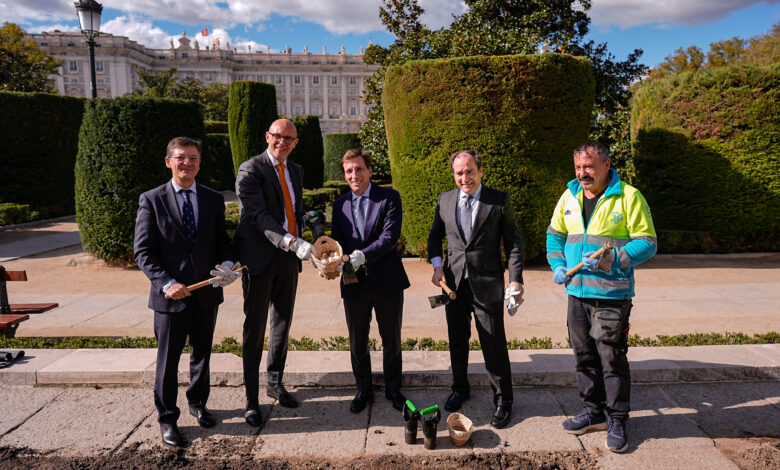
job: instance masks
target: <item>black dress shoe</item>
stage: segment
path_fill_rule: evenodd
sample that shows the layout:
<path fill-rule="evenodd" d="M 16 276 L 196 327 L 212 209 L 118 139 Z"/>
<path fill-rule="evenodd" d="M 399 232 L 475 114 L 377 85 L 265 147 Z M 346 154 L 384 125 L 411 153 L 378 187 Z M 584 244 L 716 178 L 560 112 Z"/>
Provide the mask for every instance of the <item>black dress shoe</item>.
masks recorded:
<path fill-rule="evenodd" d="M 506 426 L 510 420 L 512 412 L 512 403 L 502 403 L 497 405 L 496 409 L 491 420 L 491 425 L 496 428 L 502 428 Z"/>
<path fill-rule="evenodd" d="M 258 405 L 253 406 L 248 406 L 245 413 L 245 419 L 247 423 L 251 426 L 256 427 L 260 427 L 262 424 L 262 417 Z"/>
<path fill-rule="evenodd" d="M 190 407 L 189 412 L 192 416 L 196 417 L 199 425 L 204 428 L 213 428 L 216 424 L 216 420 L 213 414 L 204 406 L 200 407 Z"/>
<path fill-rule="evenodd" d="M 399 411 L 402 411 L 407 398 L 400 392 L 396 391 L 386 398 L 391 401 L 393 408 Z"/>
<path fill-rule="evenodd" d="M 267 387 L 267 396 L 271 398 L 277 399 L 280 405 L 284 407 L 291 408 L 295 408 L 299 406 L 299 402 L 288 392 L 286 390 L 282 384 L 269 384 Z"/>
<path fill-rule="evenodd" d="M 179 430 L 176 424 L 160 423 L 161 434 L 163 443 L 169 446 L 178 447 L 185 447 L 187 444 L 187 442 L 182 435 Z"/>
<path fill-rule="evenodd" d="M 352 401 L 350 405 L 350 411 L 353 413 L 358 413 L 365 409 L 369 402 L 373 402 L 374 398 L 373 393 L 361 391 L 358 391 L 356 395 Z"/>
<path fill-rule="evenodd" d="M 453 391 L 450 395 L 446 401 L 445 406 L 445 410 L 451 412 L 458 411 L 461 407 L 463 402 L 470 398 L 470 393 L 462 393 L 457 391 Z"/>

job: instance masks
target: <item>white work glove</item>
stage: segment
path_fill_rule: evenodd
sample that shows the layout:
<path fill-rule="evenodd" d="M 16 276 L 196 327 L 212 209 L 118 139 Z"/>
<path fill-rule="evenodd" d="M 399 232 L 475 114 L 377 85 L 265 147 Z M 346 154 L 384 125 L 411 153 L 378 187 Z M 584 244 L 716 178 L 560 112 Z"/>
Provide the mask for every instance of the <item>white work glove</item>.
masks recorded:
<path fill-rule="evenodd" d="M 360 250 L 355 250 L 349 256 L 350 262 L 353 266 L 355 270 L 358 270 L 361 265 L 365 264 L 366 260 L 364 253 Z"/>
<path fill-rule="evenodd" d="M 295 252 L 296 255 L 299 259 L 304 260 L 309 259 L 312 251 L 312 245 L 304 240 L 300 238 L 296 238 L 290 245 L 290 250 Z"/>
<path fill-rule="evenodd" d="M 519 307 L 525 300 L 521 297 L 518 302 L 515 296 L 522 292 L 515 287 L 510 288 L 506 288 L 504 300 L 508 300 L 507 309 L 507 313 L 511 316 L 515 315 L 516 312 Z"/>
<path fill-rule="evenodd" d="M 216 268 L 210 271 L 210 274 L 215 277 L 209 280 L 210 284 L 214 287 L 225 287 L 241 277 L 241 273 L 236 271 L 242 266 L 237 262 L 226 261 L 214 267 Z"/>

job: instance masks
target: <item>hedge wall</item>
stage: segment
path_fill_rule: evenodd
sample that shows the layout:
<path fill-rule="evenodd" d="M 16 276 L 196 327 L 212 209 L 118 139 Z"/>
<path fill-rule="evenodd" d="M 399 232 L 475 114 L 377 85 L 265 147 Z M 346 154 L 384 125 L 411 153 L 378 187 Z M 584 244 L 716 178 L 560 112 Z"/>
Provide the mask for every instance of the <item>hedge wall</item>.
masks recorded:
<path fill-rule="evenodd" d="M 74 167 L 77 150 L 79 129 L 84 111 L 84 99 L 43 93 L 0 92 L 0 169 L 0 201 L 29 205 L 43 217 L 53 217 L 74 213 Z"/>
<path fill-rule="evenodd" d="M 484 184 L 511 194 L 523 235 L 526 259 L 544 256 L 545 234 L 556 202 L 573 176 L 572 150 L 587 139 L 594 96 L 594 78 L 591 64 L 587 59 L 559 54 L 526 55 L 475 57 L 414 61 L 388 69 L 383 94 L 383 103 L 393 186 L 402 196 L 404 215 L 403 231 L 409 252 L 423 255 L 439 193 L 456 188 L 448 160 L 450 153 L 465 149 L 476 149 L 483 156 Z"/>
<path fill-rule="evenodd" d="M 241 164 L 253 156 L 262 153 L 267 147 L 265 133 L 277 118 L 277 110 L 276 93 L 274 85 L 252 81 L 233 81 L 230 86 L 228 113 L 228 125 L 234 170 L 234 175 L 237 175 L 238 169 Z"/>
<path fill-rule="evenodd" d="M 343 133 L 341 134 L 336 133 L 325 135 L 324 144 L 324 153 L 323 157 L 324 165 L 324 180 L 344 180 L 343 172 L 341 164 L 341 160 L 347 150 L 361 147 L 360 141 L 357 133 Z"/>
<path fill-rule="evenodd" d="M 323 181 L 323 140 L 318 116 L 295 116 L 292 120 L 296 127 L 299 140 L 296 147 L 291 153 L 289 157 L 292 161 L 302 166 L 304 170 L 303 175 L 303 186 L 310 189 L 321 188 Z"/>
<path fill-rule="evenodd" d="M 204 123 L 204 132 L 207 134 L 228 134 L 228 121 L 212 121 L 206 120 Z"/>
<path fill-rule="evenodd" d="M 197 102 L 157 98 L 111 98 L 88 100 L 80 133 L 75 169 L 76 187 L 76 214 L 84 250 L 106 261 L 132 260 L 134 225 L 140 194 L 171 179 L 171 170 L 165 167 L 164 159 L 168 140 L 178 136 L 186 136 L 203 139 L 203 109 Z"/>
<path fill-rule="evenodd" d="M 648 199 L 659 234 L 659 250 L 666 252 L 726 252 L 780 250 L 780 114 L 780 64 L 763 67 L 735 67 L 707 69 L 643 83 L 636 91 L 632 104 L 632 134 L 637 186 Z"/>
<path fill-rule="evenodd" d="M 198 182 L 218 191 L 234 190 L 235 186 L 235 177 L 233 173 L 233 164 L 230 144 L 229 135 L 225 133 L 207 133 L 203 141 L 202 161 L 197 178 Z"/>

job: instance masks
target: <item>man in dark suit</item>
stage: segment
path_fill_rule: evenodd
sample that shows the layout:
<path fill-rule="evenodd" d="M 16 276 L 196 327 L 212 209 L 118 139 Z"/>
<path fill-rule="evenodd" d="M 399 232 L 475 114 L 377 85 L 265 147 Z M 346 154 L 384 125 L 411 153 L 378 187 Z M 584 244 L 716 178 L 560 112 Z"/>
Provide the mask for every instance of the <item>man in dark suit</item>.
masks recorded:
<path fill-rule="evenodd" d="M 513 395 L 511 369 L 507 350 L 503 314 L 504 286 L 504 270 L 500 248 L 502 240 L 508 261 L 510 288 L 515 295 L 515 304 L 522 299 L 523 243 L 509 194 L 481 185 L 483 170 L 480 156 L 474 151 L 466 150 L 453 153 L 450 162 L 457 188 L 440 195 L 428 241 L 428 256 L 435 270 L 431 281 L 438 286 L 443 279 L 457 294 L 457 299 L 445 307 L 447 320 L 453 381 L 452 392 L 445 404 L 445 410 L 455 411 L 471 396 L 467 376 L 471 315 L 473 311 L 496 408 L 490 424 L 498 428 L 505 426 L 511 418 Z M 448 245 L 446 259 L 442 262 L 442 242 L 446 235 Z"/>
<path fill-rule="evenodd" d="M 151 281 L 148 307 L 154 310 L 154 329 L 158 344 L 154 396 L 163 442 L 168 445 L 181 447 L 187 444 L 176 424 L 180 411 L 177 407 L 178 370 L 179 358 L 188 336 L 192 347 L 190 362 L 190 384 L 186 392 L 190 412 L 202 427 L 213 427 L 217 422 L 205 405 L 209 396 L 209 364 L 218 305 L 223 301 L 222 287 L 239 276 L 220 275 L 213 286 L 190 292 L 186 286 L 209 277 L 210 270 L 219 263 L 218 268 L 227 272 L 232 271 L 230 241 L 225 231 L 225 207 L 222 195 L 194 182 L 199 169 L 201 148 L 199 141 L 185 137 L 178 137 L 169 142 L 165 159 L 166 165 L 172 172 L 172 181 L 144 193 L 140 197 L 135 229 L 134 258 L 139 267 Z"/>
<path fill-rule="evenodd" d="M 401 333 L 404 290 L 410 286 L 397 246 L 402 224 L 402 211 L 400 195 L 396 190 L 371 184 L 372 168 L 369 153 L 360 149 L 353 149 L 346 152 L 342 160 L 342 167 L 345 179 L 352 190 L 335 201 L 332 214 L 332 237 L 340 243 L 345 253 L 350 253 L 350 262 L 356 270 L 359 283 L 349 284 L 340 283 L 350 341 L 351 360 L 358 391 L 350 406 L 350 412 L 359 413 L 373 399 L 371 361 L 368 348 L 369 331 L 373 308 L 376 316 L 383 347 L 383 366 L 386 397 L 397 410 L 401 410 L 406 399 L 400 392 L 402 376 Z"/>
<path fill-rule="evenodd" d="M 268 149 L 240 165 L 236 181 L 236 192 L 239 200 L 240 220 L 235 233 L 234 244 L 239 260 L 249 268 L 250 275 L 242 277 L 245 321 L 243 327 L 243 366 L 247 400 L 245 417 L 250 426 L 260 426 L 262 422 L 259 407 L 259 370 L 267 321 L 270 313 L 270 329 L 267 368 L 267 395 L 278 400 L 280 405 L 287 407 L 298 407 L 298 402 L 284 387 L 282 382 L 288 347 L 288 337 L 293 311 L 301 260 L 310 257 L 311 245 L 299 237 L 302 230 L 302 167 L 286 159 L 297 144 L 297 131 L 293 123 L 285 118 L 273 122 L 266 134 Z"/>

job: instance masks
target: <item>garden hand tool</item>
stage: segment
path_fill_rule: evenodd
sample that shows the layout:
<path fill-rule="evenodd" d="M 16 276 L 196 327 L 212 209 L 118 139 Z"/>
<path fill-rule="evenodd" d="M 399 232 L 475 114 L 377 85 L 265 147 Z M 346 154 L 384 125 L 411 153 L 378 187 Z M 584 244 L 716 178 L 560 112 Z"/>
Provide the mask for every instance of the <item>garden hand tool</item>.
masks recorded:
<path fill-rule="evenodd" d="M 601 256 L 607 251 L 611 252 L 612 248 L 614 248 L 614 244 L 612 242 L 608 242 L 598 250 L 592 253 L 588 258 L 594 259 L 602 257 L 597 265 L 598 269 L 609 273 L 612 263 L 612 256 Z M 566 272 L 566 276 L 572 276 L 585 265 L 581 262 Z"/>
<path fill-rule="evenodd" d="M 198 289 L 208 285 L 213 285 L 217 283 L 222 281 L 223 278 L 219 276 L 216 276 L 209 279 L 187 286 L 187 288 L 190 292 Z M 237 273 L 244 274 L 249 273 L 249 268 L 246 266 L 239 266 L 233 271 Z M 167 295 L 166 293 L 166 298 L 171 298 Z"/>
<path fill-rule="evenodd" d="M 435 308 L 441 306 L 447 305 L 450 301 L 456 299 L 456 295 L 446 284 L 444 280 L 441 280 L 439 284 L 446 293 L 441 295 L 432 296 L 428 297 L 429 303 L 430 301 L 431 308 Z"/>
<path fill-rule="evenodd" d="M 314 241 L 325 235 L 325 216 L 321 210 L 318 209 L 309 211 L 305 214 L 303 219 L 304 223 L 304 226 L 310 229 L 312 233 Z"/>
<path fill-rule="evenodd" d="M 358 279 L 354 267 L 350 261 L 350 255 L 343 255 L 342 258 L 343 263 L 342 266 L 342 280 L 345 285 L 357 283 Z"/>

